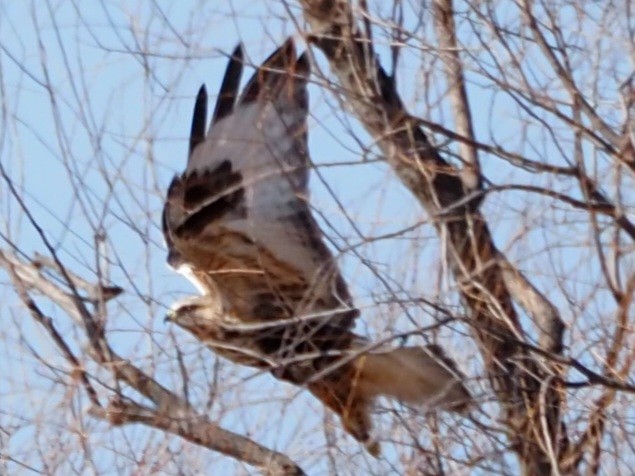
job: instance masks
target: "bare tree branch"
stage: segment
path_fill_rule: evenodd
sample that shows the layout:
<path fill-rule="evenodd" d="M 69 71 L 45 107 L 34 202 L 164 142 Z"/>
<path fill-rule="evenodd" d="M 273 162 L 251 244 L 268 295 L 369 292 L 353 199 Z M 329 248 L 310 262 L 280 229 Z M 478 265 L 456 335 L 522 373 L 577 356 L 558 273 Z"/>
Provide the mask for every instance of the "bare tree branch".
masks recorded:
<path fill-rule="evenodd" d="M 433 3 L 436 28 L 447 77 L 450 98 L 452 102 L 456 132 L 473 142 L 475 137 L 462 64 L 459 54 L 459 46 L 457 38 L 452 0 L 435 0 Z M 476 148 L 472 147 L 468 142 L 460 142 L 460 153 L 465 165 L 462 175 L 464 185 L 471 189 L 481 189 L 482 183 L 481 170 Z"/>
<path fill-rule="evenodd" d="M 440 238 L 447 241 L 452 266 L 464 300 L 472 311 L 473 329 L 478 340 L 492 386 L 504 411 L 512 447 L 519 456 L 525 474 L 548 474 L 558 469 L 558 458 L 552 459 L 568 447 L 568 438 L 559 416 L 563 395 L 556 384 L 543 387 L 545 383 L 557 381 L 558 369 L 541 364 L 513 342 L 525 338 L 513 304 L 511 290 L 521 293 L 531 291 L 533 297 L 515 296 L 519 304 L 530 305 L 530 312 L 537 310 L 537 303 L 547 301 L 523 280 L 516 279 L 511 289 L 507 285 L 499 251 L 495 247 L 486 220 L 478 211 L 478 201 L 464 201 L 469 189 L 460 178 L 460 173 L 439 155 L 419 126 L 418 121 L 406 112 L 397 92 L 374 57 L 371 44 L 358 30 L 348 3 L 343 1 L 303 0 L 303 10 L 312 31 L 310 39 L 323 51 L 340 83 L 340 91 L 369 133 L 375 137 L 387 160 L 404 184 L 419 200 L 430 216 L 439 217 L 435 222 Z M 542 316 L 541 333 L 547 335 L 539 340 L 549 343 L 551 349 L 561 348 L 562 324 L 558 315 L 551 312 Z"/>
<path fill-rule="evenodd" d="M 571 97 L 572 101 L 579 101 L 585 113 L 596 131 L 598 131 L 603 135 L 604 139 L 614 147 L 618 144 L 619 138 L 607 124 L 599 117 L 594 109 L 585 99 L 584 95 L 580 92 L 573 79 L 569 70 L 562 65 L 554 53 L 553 49 L 548 46 L 546 39 L 539 26 L 536 17 L 533 12 L 533 0 L 523 0 L 523 6 L 526 20 L 535 39 L 541 50 L 568 91 Z M 560 48 L 560 52 L 564 52 L 564 49 Z"/>
<path fill-rule="evenodd" d="M 626 288 L 626 292 L 622 297 L 616 321 L 616 329 L 606 357 L 603 372 L 606 377 L 624 379 L 629 376 L 635 357 L 635 347 L 631 344 L 625 345 L 626 337 L 633 337 L 633 332 L 628 330 L 629 315 L 635 296 L 635 273 L 630 276 Z M 607 388 L 605 392 L 595 401 L 588 426 L 571 451 L 571 463 L 574 468 L 586 454 L 590 455 L 588 474 L 599 474 L 602 442 L 607 416 L 607 408 L 613 403 L 618 390 L 614 388 Z M 631 349 L 620 370 L 616 371 L 618 364 L 618 357 L 620 352 L 627 349 Z"/>
<path fill-rule="evenodd" d="M 83 306 L 83 302 L 73 295 L 66 293 L 40 272 L 45 265 L 57 269 L 58 265 L 40 256 L 32 263 L 26 263 L 6 251 L 0 251 L 0 265 L 9 271 L 20 298 L 36 321 L 44 326 L 80 378 L 92 404 L 91 414 L 107 420 L 116 425 L 130 422 L 140 423 L 170 432 L 192 442 L 259 468 L 267 475 L 286 476 L 304 475 L 302 469 L 283 454 L 266 448 L 247 438 L 219 427 L 197 413 L 188 402 L 169 390 L 136 366 L 113 351 L 107 341 L 105 332 L 100 334 L 99 339 L 88 339 L 93 346 L 99 346 L 99 350 L 90 354 L 99 365 L 111 371 L 116 380 L 124 383 L 150 400 L 156 406 L 152 409 L 125 401 L 121 393 L 115 393 L 107 409 L 103 408 L 85 370 L 54 326 L 52 319 L 44 315 L 28 294 L 28 290 L 35 291 L 51 300 L 71 316 L 88 315 L 90 319 L 95 319 L 86 309 L 78 310 L 78 305 Z M 92 285 L 84 286 L 86 282 L 66 268 L 65 273 L 73 283 L 79 283 L 90 290 L 97 289 Z"/>
<path fill-rule="evenodd" d="M 97 407 L 91 408 L 90 415 L 110 421 L 116 425 L 120 425 L 138 423 L 177 435 L 191 442 L 234 458 L 261 469 L 263 474 L 270 476 L 301 476 L 305 474 L 302 470 L 285 455 L 268 449 L 247 438 L 225 430 L 212 423 L 204 417 L 192 414 L 182 418 L 176 418 L 170 413 L 160 412 L 129 401 L 112 400 L 107 408 Z"/>
<path fill-rule="evenodd" d="M 317 0 L 270 2 L 233 1 L 201 6 L 195 2 L 98 2 L 98 8 L 79 8 L 78 3 L 29 0 L 0 5 L 0 229 L 1 354 L 0 473 L 95 474 L 111 471 L 148 474 L 231 473 L 301 474 L 301 469 L 331 474 L 628 474 L 635 449 L 635 393 L 634 264 L 635 248 L 635 27 L 632 2 L 537 1 L 501 2 L 434 0 L 428 2 Z M 311 395 L 220 358 L 172 326 L 161 325 L 157 316 L 190 286 L 165 267 L 159 214 L 169 181 L 185 159 L 192 97 L 203 78 L 212 91 L 234 43 L 242 41 L 251 56 L 245 68 L 251 68 L 295 30 L 306 37 L 314 54 L 310 107 L 311 205 L 342 266 L 364 326 L 376 345 L 441 344 L 458 362 L 477 405 L 467 417 L 379 401 L 375 434 L 387 452 L 373 460 L 342 432 L 330 413 L 316 411 Z M 320 313 L 299 313 L 298 322 L 322 318 Z M 254 323 L 248 329 L 267 333 L 268 327 Z"/>

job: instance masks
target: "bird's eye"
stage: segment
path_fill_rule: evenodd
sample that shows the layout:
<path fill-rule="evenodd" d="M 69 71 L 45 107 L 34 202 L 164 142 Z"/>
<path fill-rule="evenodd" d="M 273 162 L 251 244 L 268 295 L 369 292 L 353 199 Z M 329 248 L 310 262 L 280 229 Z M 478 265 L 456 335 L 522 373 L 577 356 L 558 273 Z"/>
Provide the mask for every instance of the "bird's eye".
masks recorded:
<path fill-rule="evenodd" d="M 186 314 L 192 313 L 198 309 L 198 306 L 194 304 L 189 304 L 191 305 L 185 305 L 179 308 L 178 311 L 180 313 L 188 313 Z"/>

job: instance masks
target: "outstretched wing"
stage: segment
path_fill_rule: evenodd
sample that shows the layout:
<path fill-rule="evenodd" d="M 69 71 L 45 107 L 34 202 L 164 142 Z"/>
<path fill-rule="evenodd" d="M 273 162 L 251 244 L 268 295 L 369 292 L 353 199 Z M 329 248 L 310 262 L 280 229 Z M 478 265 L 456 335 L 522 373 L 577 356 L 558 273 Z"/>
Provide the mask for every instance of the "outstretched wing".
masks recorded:
<path fill-rule="evenodd" d="M 226 72 L 208 133 L 204 135 L 208 95 L 203 88 L 199 91 L 193 117 L 189 159 L 185 172 L 170 184 L 163 220 L 170 265 L 189 270 L 203 291 L 221 296 L 224 310 L 238 323 L 253 324 L 295 320 L 293 330 L 303 342 L 311 341 L 313 350 L 348 348 L 354 318 L 358 315 L 332 254 L 326 246 L 308 203 L 308 158 L 306 124 L 308 100 L 306 86 L 310 71 L 308 58 L 304 55 L 297 59 L 294 43 L 290 39 L 260 66 L 239 97 L 238 89 L 243 63 L 241 47 L 234 51 Z M 272 350 L 280 343 L 270 342 Z"/>

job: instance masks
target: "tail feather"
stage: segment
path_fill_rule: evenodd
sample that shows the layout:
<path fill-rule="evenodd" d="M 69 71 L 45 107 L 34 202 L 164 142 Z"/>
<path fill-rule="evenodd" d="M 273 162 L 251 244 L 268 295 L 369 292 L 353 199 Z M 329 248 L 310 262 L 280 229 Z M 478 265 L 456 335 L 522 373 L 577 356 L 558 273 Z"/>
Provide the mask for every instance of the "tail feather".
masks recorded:
<path fill-rule="evenodd" d="M 463 378 L 452 360 L 445 356 L 441 348 L 434 346 L 425 347 L 406 347 L 383 352 L 370 352 L 362 353 L 349 365 L 343 367 L 322 379 L 309 384 L 310 391 L 327 406 L 340 416 L 345 431 L 362 443 L 370 454 L 377 457 L 380 453 L 380 446 L 372 433 L 372 404 L 376 397 L 385 396 L 405 403 L 424 406 L 430 409 L 443 409 L 463 413 L 467 411 L 472 401 L 470 394 L 462 383 Z"/>
<path fill-rule="evenodd" d="M 462 376 L 452 361 L 436 346 L 425 347 L 405 347 L 386 352 L 365 353 L 355 361 L 359 374 L 359 391 L 369 397 L 385 396 L 405 403 L 454 411 L 461 413 L 467 411 L 471 401 L 471 396 L 462 382 Z"/>

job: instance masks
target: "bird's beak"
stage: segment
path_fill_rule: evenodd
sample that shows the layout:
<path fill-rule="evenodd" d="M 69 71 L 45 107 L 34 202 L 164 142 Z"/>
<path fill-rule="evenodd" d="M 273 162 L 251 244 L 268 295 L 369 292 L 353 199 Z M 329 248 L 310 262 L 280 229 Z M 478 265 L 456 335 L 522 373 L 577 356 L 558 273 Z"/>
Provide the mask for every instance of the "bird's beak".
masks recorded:
<path fill-rule="evenodd" d="M 171 310 L 168 310 L 164 317 L 164 323 L 171 323 L 173 322 L 175 317 L 176 317 L 176 312 L 175 314 L 174 310 L 170 309 Z"/>

